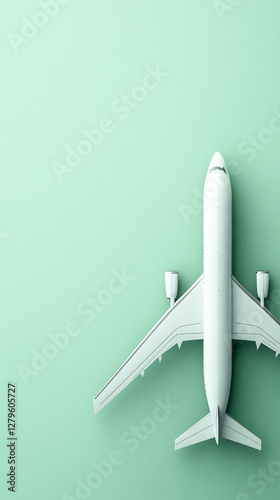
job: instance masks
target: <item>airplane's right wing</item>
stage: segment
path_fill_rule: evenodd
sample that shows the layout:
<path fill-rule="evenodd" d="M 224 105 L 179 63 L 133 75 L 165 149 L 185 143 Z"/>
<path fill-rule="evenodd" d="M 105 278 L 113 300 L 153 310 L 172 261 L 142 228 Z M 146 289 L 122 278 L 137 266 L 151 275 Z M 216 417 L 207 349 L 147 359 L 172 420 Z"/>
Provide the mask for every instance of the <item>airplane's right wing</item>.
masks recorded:
<path fill-rule="evenodd" d="M 134 379 L 140 374 L 144 375 L 144 370 L 156 359 L 161 360 L 161 355 L 177 343 L 180 346 L 183 341 L 199 339 L 203 339 L 203 276 L 201 276 L 187 292 L 169 309 L 128 358 L 94 399 L 94 413 L 96 413 L 101 409 Z"/>
<path fill-rule="evenodd" d="M 262 307 L 258 301 L 233 277 L 232 279 L 233 303 L 233 323 L 232 338 L 236 340 L 242 340 L 255 341 L 258 348 L 262 344 L 275 351 L 277 356 L 280 352 L 280 323 L 278 319 L 269 312 L 266 308 Z"/>

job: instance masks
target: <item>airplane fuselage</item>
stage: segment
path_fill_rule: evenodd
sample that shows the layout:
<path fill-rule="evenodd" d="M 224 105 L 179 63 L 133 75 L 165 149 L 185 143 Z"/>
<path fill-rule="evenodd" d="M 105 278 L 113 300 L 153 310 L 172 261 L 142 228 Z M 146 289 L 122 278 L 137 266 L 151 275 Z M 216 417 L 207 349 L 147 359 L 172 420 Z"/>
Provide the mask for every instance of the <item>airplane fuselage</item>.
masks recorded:
<path fill-rule="evenodd" d="M 231 184 L 227 168 L 214 167 L 210 165 L 207 175 L 204 188 L 204 209 L 203 213 L 204 265 L 203 273 L 204 285 L 204 379 L 207 399 L 215 430 L 215 436 L 218 443 L 221 428 L 229 397 L 231 382 L 232 352 L 232 203 Z"/>

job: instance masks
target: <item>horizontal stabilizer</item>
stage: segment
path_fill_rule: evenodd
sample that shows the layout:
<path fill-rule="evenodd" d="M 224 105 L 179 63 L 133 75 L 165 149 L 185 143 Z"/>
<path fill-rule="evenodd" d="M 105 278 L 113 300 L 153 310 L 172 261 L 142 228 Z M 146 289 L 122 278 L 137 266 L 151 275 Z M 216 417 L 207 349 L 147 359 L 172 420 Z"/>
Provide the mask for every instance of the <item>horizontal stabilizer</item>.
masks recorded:
<path fill-rule="evenodd" d="M 256 436 L 241 425 L 226 413 L 225 414 L 224 421 L 222 431 L 222 437 L 229 440 L 234 441 L 239 443 L 256 449 L 261 450 L 261 440 Z"/>
<path fill-rule="evenodd" d="M 202 419 L 185 432 L 175 440 L 175 450 L 201 442 L 210 439 L 214 437 L 214 430 L 212 418 L 210 413 Z"/>

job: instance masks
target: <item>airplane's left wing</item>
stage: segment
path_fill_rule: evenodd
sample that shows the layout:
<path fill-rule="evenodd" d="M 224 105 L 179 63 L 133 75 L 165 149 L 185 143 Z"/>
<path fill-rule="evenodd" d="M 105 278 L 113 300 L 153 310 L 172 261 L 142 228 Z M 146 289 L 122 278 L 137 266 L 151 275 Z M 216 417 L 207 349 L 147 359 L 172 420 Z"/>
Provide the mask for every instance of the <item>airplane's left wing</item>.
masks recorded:
<path fill-rule="evenodd" d="M 232 338 L 236 340 L 246 340 L 256 342 L 257 348 L 262 344 L 275 351 L 277 356 L 280 352 L 280 323 L 278 319 L 271 314 L 269 310 L 261 306 L 259 302 L 233 277 L 232 279 L 233 305 L 233 315 Z"/>
<path fill-rule="evenodd" d="M 153 361 L 157 359 L 161 360 L 161 355 L 177 343 L 179 347 L 183 341 L 201 339 L 203 338 L 203 274 L 194 284 L 162 317 L 103 388 L 94 399 L 94 411 L 95 415 L 99 411 L 112 399 L 133 380 L 141 373 L 143 376 L 145 370 Z"/>

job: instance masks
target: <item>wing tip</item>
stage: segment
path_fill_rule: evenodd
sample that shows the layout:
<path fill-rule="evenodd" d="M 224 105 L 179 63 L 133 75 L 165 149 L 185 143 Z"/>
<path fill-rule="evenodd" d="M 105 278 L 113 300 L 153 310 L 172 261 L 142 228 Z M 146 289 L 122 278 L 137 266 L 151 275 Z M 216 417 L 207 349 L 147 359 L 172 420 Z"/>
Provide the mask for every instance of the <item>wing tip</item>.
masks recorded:
<path fill-rule="evenodd" d="M 176 451 L 185 447 L 187 446 L 184 444 L 184 440 L 180 439 L 181 437 L 180 435 L 179 437 L 175 439 L 175 441 L 174 450 Z"/>
<path fill-rule="evenodd" d="M 94 397 L 93 400 L 93 405 L 94 415 L 96 415 L 100 410 L 101 409 L 96 397 Z"/>
<path fill-rule="evenodd" d="M 224 422 L 222 430 L 222 437 L 224 438 L 238 443 L 258 450 L 262 450 L 262 442 L 260 438 L 259 438 L 239 423 L 229 415 L 225 412 Z"/>

